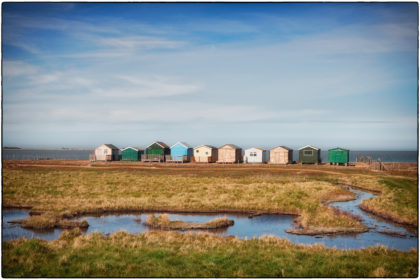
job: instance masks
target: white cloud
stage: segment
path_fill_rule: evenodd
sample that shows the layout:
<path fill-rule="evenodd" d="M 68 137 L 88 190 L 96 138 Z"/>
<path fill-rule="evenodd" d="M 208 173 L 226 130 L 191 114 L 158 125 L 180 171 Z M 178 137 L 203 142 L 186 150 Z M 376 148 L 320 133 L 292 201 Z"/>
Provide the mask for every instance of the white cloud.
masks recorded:
<path fill-rule="evenodd" d="M 178 41 L 174 41 L 158 38 L 146 36 L 129 36 L 125 37 L 111 37 L 101 38 L 97 40 L 97 43 L 101 45 L 114 47 L 118 49 L 119 48 L 129 49 L 144 48 L 174 48 L 184 46 L 186 42 Z"/>
<path fill-rule="evenodd" d="M 3 63 L 3 75 L 7 78 L 15 77 L 20 76 L 28 77 L 31 75 L 36 74 L 39 70 L 39 68 L 33 65 L 26 63 L 22 61 L 18 61 L 4 60 Z"/>

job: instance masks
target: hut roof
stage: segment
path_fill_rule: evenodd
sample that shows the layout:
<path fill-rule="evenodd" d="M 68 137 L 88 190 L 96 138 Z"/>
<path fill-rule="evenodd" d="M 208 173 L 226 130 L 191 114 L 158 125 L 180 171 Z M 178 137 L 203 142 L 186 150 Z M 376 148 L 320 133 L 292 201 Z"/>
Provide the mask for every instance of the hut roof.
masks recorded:
<path fill-rule="evenodd" d="M 179 144 L 185 147 L 186 148 L 194 148 L 188 144 L 184 142 L 178 141 L 177 143 L 171 146 L 171 149 L 175 146 Z"/>
<path fill-rule="evenodd" d="M 120 149 L 112 144 L 102 144 L 111 149 Z"/>
<path fill-rule="evenodd" d="M 341 150 L 350 151 L 347 149 L 338 147 L 336 148 L 329 149 L 329 151 L 334 150 Z"/>
<path fill-rule="evenodd" d="M 277 148 L 282 148 L 289 151 L 294 150 L 286 146 L 278 146 L 271 149 L 272 150 L 273 150 Z"/>
<path fill-rule="evenodd" d="M 305 146 L 299 149 L 300 150 L 307 148 L 311 148 L 315 150 L 319 150 L 320 149 L 311 145 L 306 145 L 308 146 Z"/>
<path fill-rule="evenodd" d="M 154 142 L 148 146 L 147 147 L 147 148 L 151 146 L 156 143 L 157 144 L 163 148 L 171 148 L 163 142 L 159 141 L 155 141 L 157 142 Z"/>
<path fill-rule="evenodd" d="M 245 150 L 257 149 L 255 150 L 266 151 L 264 149 L 260 148 L 253 147 L 251 148 Z"/>
<path fill-rule="evenodd" d="M 122 151 L 123 151 L 127 149 L 132 149 L 138 151 L 143 151 L 143 149 L 136 147 L 127 147 L 121 150 Z"/>
<path fill-rule="evenodd" d="M 226 144 L 220 147 L 219 148 L 219 149 L 224 147 L 228 146 L 235 149 L 242 149 L 240 147 L 233 144 Z"/>
<path fill-rule="evenodd" d="M 213 149 L 218 149 L 214 146 L 210 145 L 199 145 L 201 146 L 197 146 L 193 148 L 195 149 L 203 147 L 207 147 Z"/>

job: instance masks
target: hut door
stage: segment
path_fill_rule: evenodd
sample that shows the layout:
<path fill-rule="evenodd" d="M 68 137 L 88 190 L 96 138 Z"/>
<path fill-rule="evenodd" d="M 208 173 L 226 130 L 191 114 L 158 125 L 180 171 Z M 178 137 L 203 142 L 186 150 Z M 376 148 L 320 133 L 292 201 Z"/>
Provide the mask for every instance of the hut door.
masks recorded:
<path fill-rule="evenodd" d="M 279 152 L 275 152 L 274 155 L 274 162 L 277 163 L 281 163 L 282 161 L 283 155 L 282 157 L 282 152 L 278 151 Z"/>
<path fill-rule="evenodd" d="M 283 163 L 287 163 L 288 161 L 287 157 L 287 153 L 285 152 L 281 152 L 280 155 L 281 155 L 280 162 Z"/>

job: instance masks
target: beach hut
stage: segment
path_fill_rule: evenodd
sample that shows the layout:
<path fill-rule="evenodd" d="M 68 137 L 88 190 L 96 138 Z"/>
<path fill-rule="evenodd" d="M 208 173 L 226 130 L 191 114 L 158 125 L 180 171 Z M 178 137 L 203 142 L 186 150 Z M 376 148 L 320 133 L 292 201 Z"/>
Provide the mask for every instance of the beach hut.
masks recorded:
<path fill-rule="evenodd" d="M 237 163 L 242 162 L 242 149 L 239 147 L 235 145 L 231 144 L 226 144 L 218 148 L 218 163 Z"/>
<path fill-rule="evenodd" d="M 266 151 L 263 149 L 253 147 L 255 148 L 250 148 L 245 150 L 244 153 L 244 162 L 247 163 L 265 163 L 266 161 Z"/>
<path fill-rule="evenodd" d="M 216 162 L 218 157 L 218 152 L 216 147 L 209 145 L 202 145 L 194 148 L 194 161 L 197 162 L 205 162 L 207 163 Z"/>
<path fill-rule="evenodd" d="M 170 150 L 169 146 L 162 142 L 158 141 L 147 146 L 145 155 L 142 156 L 142 161 L 153 161 L 160 162 L 165 160 L 165 156 L 170 154 Z"/>
<path fill-rule="evenodd" d="M 269 163 L 272 164 L 288 164 L 293 163 L 293 150 L 285 146 L 279 146 L 270 150 L 270 158 Z"/>
<path fill-rule="evenodd" d="M 167 160 L 165 161 L 174 162 L 189 162 L 191 157 L 192 155 L 193 157 L 193 148 L 189 145 L 183 142 L 177 142 L 177 143 L 170 147 L 170 155 L 167 156 Z"/>
<path fill-rule="evenodd" d="M 341 164 L 348 165 L 349 159 L 349 150 L 342 148 L 337 148 L 339 147 L 332 149 L 328 150 L 328 160 L 330 164 Z"/>
<path fill-rule="evenodd" d="M 317 164 L 321 162 L 320 158 L 320 154 L 321 150 L 318 148 L 310 145 L 306 145 L 308 146 L 302 147 L 299 151 L 299 161 L 300 163 L 304 163 Z"/>
<path fill-rule="evenodd" d="M 144 152 L 143 149 L 141 149 L 137 147 L 127 147 L 121 151 L 121 157 L 122 161 L 139 161 L 141 160 L 141 156 Z"/>
<path fill-rule="evenodd" d="M 95 160 L 102 161 L 114 161 L 119 160 L 119 148 L 111 144 L 103 144 L 96 148 L 94 153 L 95 155 Z"/>

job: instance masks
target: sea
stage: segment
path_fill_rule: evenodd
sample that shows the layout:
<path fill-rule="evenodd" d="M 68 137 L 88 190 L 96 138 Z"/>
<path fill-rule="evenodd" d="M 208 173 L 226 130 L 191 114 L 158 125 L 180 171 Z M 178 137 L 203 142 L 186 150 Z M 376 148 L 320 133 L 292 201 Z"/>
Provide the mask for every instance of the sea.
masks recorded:
<path fill-rule="evenodd" d="M 85 160 L 89 159 L 89 155 L 94 153 L 94 149 L 2 149 L 2 159 L 32 160 L 43 159 L 62 159 Z M 354 151 L 350 150 L 350 162 L 355 162 L 359 158 L 363 156 L 369 157 L 373 160 L 377 160 L 379 159 L 383 162 L 418 162 L 418 151 Z M 321 150 L 321 159 L 324 163 L 328 161 L 328 150 Z M 294 150 L 293 158 L 297 160 L 299 156 L 299 150 Z"/>

